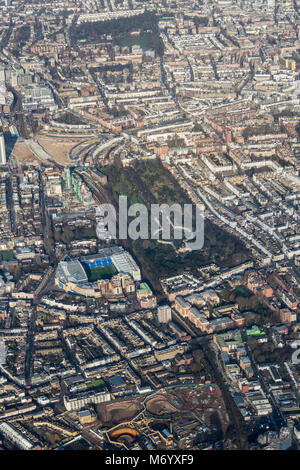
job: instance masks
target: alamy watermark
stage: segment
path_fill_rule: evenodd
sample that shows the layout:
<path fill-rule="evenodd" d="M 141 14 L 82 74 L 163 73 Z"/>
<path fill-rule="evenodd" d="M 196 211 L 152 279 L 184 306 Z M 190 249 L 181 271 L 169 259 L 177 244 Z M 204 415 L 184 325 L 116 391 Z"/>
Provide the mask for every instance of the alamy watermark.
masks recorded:
<path fill-rule="evenodd" d="M 291 360 L 292 364 L 296 364 L 294 365 L 300 364 L 300 340 L 297 340 L 293 342 L 292 347 L 297 350 L 295 350 L 292 355 L 292 359 Z"/>
<path fill-rule="evenodd" d="M 112 239 L 154 240 L 182 240 L 185 249 L 190 251 L 202 249 L 204 244 L 204 215 L 203 206 L 196 204 L 186 204 L 182 205 L 175 203 L 171 205 L 165 204 L 151 204 L 150 209 L 150 215 L 148 208 L 143 204 L 138 203 L 128 206 L 127 200 L 127 196 L 119 196 L 118 219 L 116 208 L 111 204 L 102 204 L 96 208 L 96 215 L 99 219 L 97 224 L 96 231 L 98 238 L 103 240 Z"/>

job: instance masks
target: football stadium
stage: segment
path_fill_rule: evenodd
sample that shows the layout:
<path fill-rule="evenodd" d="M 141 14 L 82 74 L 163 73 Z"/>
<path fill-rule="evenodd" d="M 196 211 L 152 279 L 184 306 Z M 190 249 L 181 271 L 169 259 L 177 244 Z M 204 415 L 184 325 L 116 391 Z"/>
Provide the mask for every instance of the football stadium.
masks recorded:
<path fill-rule="evenodd" d="M 93 282 L 98 279 L 110 277 L 116 273 L 130 274 L 134 281 L 141 281 L 141 275 L 140 269 L 130 254 L 121 247 L 117 246 L 115 247 L 105 248 L 101 250 L 96 254 L 88 255 L 76 260 L 64 260 L 59 263 L 56 271 L 55 280 L 57 286 L 70 293 L 86 295 L 91 295 L 93 288 Z"/>

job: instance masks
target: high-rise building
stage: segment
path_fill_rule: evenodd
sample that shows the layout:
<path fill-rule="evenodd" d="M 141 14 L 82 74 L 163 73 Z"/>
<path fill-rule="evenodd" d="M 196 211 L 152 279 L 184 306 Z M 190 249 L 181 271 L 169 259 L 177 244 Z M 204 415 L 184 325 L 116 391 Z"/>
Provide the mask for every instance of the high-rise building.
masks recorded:
<path fill-rule="evenodd" d="M 158 309 L 157 313 L 158 315 L 158 319 L 159 323 L 166 323 L 170 321 L 171 321 L 171 308 L 167 305 L 163 305 L 165 306 L 159 306 Z"/>
<path fill-rule="evenodd" d="M 0 133 L 0 165 L 6 165 L 7 159 L 6 160 L 6 155 L 5 142 L 3 133 Z"/>

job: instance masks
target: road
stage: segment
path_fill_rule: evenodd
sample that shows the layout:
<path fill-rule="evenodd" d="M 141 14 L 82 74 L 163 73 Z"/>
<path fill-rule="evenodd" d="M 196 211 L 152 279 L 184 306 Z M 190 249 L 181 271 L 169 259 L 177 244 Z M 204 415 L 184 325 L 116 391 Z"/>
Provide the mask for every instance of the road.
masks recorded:
<path fill-rule="evenodd" d="M 12 15 L 10 18 L 10 24 L 8 29 L 4 36 L 2 38 L 0 44 L 0 53 L 2 53 L 4 48 L 8 45 L 13 29 L 14 25 L 12 18 Z"/>
<path fill-rule="evenodd" d="M 222 396 L 228 412 L 231 424 L 233 426 L 239 450 L 248 450 L 248 443 L 246 427 L 241 414 L 230 392 L 227 385 L 227 381 L 222 368 L 220 365 L 217 355 L 210 345 L 206 345 L 201 347 L 201 349 L 204 353 L 204 357 L 203 361 L 206 366 L 211 372 L 212 377 L 221 390 Z"/>
<path fill-rule="evenodd" d="M 25 359 L 24 370 L 25 382 L 26 386 L 31 386 L 31 378 L 33 370 L 34 350 L 34 339 L 36 326 L 37 312 L 36 307 L 33 307 L 30 316 L 28 323 L 28 333 L 26 346 Z"/>
<path fill-rule="evenodd" d="M 14 211 L 13 196 L 12 179 L 11 173 L 9 173 L 6 180 L 6 197 L 8 212 L 10 223 L 11 233 L 16 233 L 15 213 Z"/>
<path fill-rule="evenodd" d="M 245 331 L 241 331 L 242 336 L 249 359 L 250 357 L 252 367 L 255 375 L 259 379 L 262 389 L 266 396 L 269 400 L 272 406 L 273 410 L 273 415 L 271 419 L 276 429 L 279 430 L 276 420 L 279 418 L 285 423 L 285 420 L 272 393 L 268 387 L 263 377 L 258 368 L 253 356 L 251 349 L 248 345 Z"/>
<path fill-rule="evenodd" d="M 44 187 L 43 183 L 41 170 L 39 168 L 39 203 L 41 211 L 41 216 L 43 232 L 44 241 L 47 236 L 47 232 L 46 215 L 45 196 L 44 193 Z"/>
<path fill-rule="evenodd" d="M 17 92 L 12 86 L 8 86 L 8 90 L 12 92 L 14 97 L 13 110 L 15 114 L 15 118 L 19 132 L 21 137 L 25 139 L 30 139 L 30 133 L 28 129 L 26 121 L 26 117 L 23 110 L 22 99 L 20 93 Z"/>

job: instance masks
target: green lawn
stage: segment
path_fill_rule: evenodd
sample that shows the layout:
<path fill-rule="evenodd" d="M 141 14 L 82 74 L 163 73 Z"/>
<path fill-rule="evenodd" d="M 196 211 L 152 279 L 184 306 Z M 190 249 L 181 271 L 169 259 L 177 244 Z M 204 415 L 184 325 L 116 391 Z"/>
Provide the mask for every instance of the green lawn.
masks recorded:
<path fill-rule="evenodd" d="M 14 259 L 13 251 L 11 250 L 1 251 L 2 259 L 5 261 L 12 261 L 10 260 Z"/>
<path fill-rule="evenodd" d="M 94 380 L 90 382 L 89 382 L 86 384 L 87 388 L 97 388 L 104 385 L 104 381 L 101 379 L 96 379 L 98 380 Z"/>
<path fill-rule="evenodd" d="M 105 267 L 90 269 L 92 270 L 87 270 L 88 282 L 93 282 L 102 279 L 109 279 L 118 272 L 116 270 L 113 266 L 105 266 Z"/>
<path fill-rule="evenodd" d="M 127 36 L 122 36 L 115 38 L 115 43 L 121 47 L 130 47 L 134 45 L 138 45 L 142 48 L 148 48 L 150 43 L 149 39 L 150 38 L 145 35 L 141 35 L 137 36 L 125 35 Z"/>

